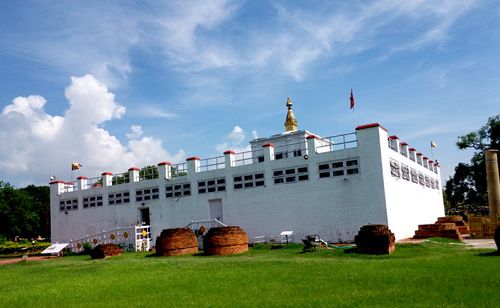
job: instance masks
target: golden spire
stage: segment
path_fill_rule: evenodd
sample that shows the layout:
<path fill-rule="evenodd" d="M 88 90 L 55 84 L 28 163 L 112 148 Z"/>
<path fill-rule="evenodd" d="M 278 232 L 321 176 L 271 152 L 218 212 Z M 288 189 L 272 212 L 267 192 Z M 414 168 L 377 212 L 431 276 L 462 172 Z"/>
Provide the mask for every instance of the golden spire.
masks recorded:
<path fill-rule="evenodd" d="M 298 125 L 298 123 L 294 115 L 291 106 L 292 108 L 292 101 L 288 96 L 286 105 L 288 108 L 288 110 L 285 123 L 285 130 L 286 132 L 291 131 L 297 131 Z"/>

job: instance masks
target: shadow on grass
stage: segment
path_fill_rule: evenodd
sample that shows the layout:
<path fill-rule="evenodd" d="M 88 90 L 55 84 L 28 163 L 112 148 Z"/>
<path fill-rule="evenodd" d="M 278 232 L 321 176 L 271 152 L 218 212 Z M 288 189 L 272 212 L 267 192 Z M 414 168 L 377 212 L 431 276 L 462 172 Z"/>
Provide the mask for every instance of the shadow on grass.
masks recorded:
<path fill-rule="evenodd" d="M 496 257 L 494 256 L 499 257 L 500 255 L 500 251 L 494 251 L 490 252 L 484 253 L 479 253 L 478 256 L 483 257 Z"/>

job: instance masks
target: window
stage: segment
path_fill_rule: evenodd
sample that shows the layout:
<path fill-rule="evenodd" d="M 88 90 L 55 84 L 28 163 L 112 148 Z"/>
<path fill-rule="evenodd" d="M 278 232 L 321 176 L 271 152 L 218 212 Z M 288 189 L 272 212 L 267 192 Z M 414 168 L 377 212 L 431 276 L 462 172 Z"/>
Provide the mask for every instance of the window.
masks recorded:
<path fill-rule="evenodd" d="M 182 184 L 178 184 L 166 186 L 166 198 L 171 198 L 176 197 L 176 198 L 184 196 L 190 196 L 191 194 L 191 187 L 190 183 L 180 183 Z"/>
<path fill-rule="evenodd" d="M 98 195 L 100 196 L 94 196 L 84 197 L 83 200 L 83 208 L 94 207 L 103 205 L 102 196 L 103 195 Z"/>
<path fill-rule="evenodd" d="M 392 160 L 391 159 L 390 164 L 391 175 L 395 177 L 400 177 L 400 169 L 399 162 L 395 161 L 396 160 Z"/>
<path fill-rule="evenodd" d="M 418 185 L 418 174 L 416 170 L 412 168 L 410 170 L 411 180 L 413 183 L 417 183 Z"/>
<path fill-rule="evenodd" d="M 284 153 L 280 152 L 281 153 L 275 153 L 275 160 L 283 159 L 284 157 Z"/>
<path fill-rule="evenodd" d="M 407 165 L 403 164 L 401 164 L 401 177 L 405 180 L 410 181 L 410 174 L 409 167 Z"/>
<path fill-rule="evenodd" d="M 60 200 L 60 211 L 63 212 L 75 210 L 78 210 L 78 199 L 68 199 L 66 200 Z"/>
<path fill-rule="evenodd" d="M 318 166 L 319 178 L 333 177 L 350 175 L 354 175 L 359 173 L 359 163 L 358 159 L 348 159 L 341 161 L 337 161 L 326 163 L 319 164 Z"/>
<path fill-rule="evenodd" d="M 201 194 L 205 193 L 212 192 L 226 191 L 226 185 L 225 178 L 219 178 L 217 179 L 211 179 L 202 181 L 198 181 L 198 193 Z"/>
<path fill-rule="evenodd" d="M 418 183 L 423 186 L 425 185 L 425 183 L 424 176 L 422 172 L 418 172 Z"/>
<path fill-rule="evenodd" d="M 275 184 L 292 183 L 294 183 L 300 181 L 305 181 L 309 179 L 308 171 L 308 167 L 307 166 L 303 166 L 301 167 L 297 167 L 278 170 L 274 170 L 273 173 L 273 179 Z"/>
<path fill-rule="evenodd" d="M 155 188 L 147 188 L 139 190 L 136 190 L 136 202 L 146 201 L 159 199 L 159 188 L 157 187 L 153 187 Z"/>
<path fill-rule="evenodd" d="M 430 180 L 429 176 L 425 176 L 424 178 L 425 184 L 426 187 L 430 187 Z"/>
<path fill-rule="evenodd" d="M 253 174 L 241 175 L 235 176 L 233 177 L 234 185 L 234 189 L 245 189 L 265 186 L 265 184 L 264 173 L 257 173 Z"/>
<path fill-rule="evenodd" d="M 130 201 L 130 194 L 127 190 L 126 192 L 121 192 L 108 194 L 108 205 L 122 204 L 129 203 Z"/>

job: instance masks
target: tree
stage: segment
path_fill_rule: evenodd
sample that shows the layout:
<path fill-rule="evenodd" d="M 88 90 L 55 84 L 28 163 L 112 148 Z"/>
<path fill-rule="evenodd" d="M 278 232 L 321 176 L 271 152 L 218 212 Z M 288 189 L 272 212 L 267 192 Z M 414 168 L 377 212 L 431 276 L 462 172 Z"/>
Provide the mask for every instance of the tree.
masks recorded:
<path fill-rule="evenodd" d="M 486 176 L 484 152 L 488 149 L 500 149 L 500 115 L 496 115 L 488 119 L 487 123 L 478 130 L 467 134 L 463 136 L 458 137 L 457 147 L 462 150 L 465 149 L 473 149 L 474 153 L 469 163 L 459 163 L 455 168 L 455 174 L 446 183 L 445 189 L 446 199 L 449 203 L 448 214 L 463 214 L 471 213 L 484 215 L 488 214 L 488 205 Z"/>
<path fill-rule="evenodd" d="M 50 204 L 50 196 L 49 187 L 37 187 L 31 185 L 22 189 L 15 189 L 11 184 L 0 181 L 0 234 L 11 239 L 17 236 L 29 238 L 40 235 L 47 237 L 50 232 L 50 228 L 49 224 L 50 218 L 49 210 Z"/>

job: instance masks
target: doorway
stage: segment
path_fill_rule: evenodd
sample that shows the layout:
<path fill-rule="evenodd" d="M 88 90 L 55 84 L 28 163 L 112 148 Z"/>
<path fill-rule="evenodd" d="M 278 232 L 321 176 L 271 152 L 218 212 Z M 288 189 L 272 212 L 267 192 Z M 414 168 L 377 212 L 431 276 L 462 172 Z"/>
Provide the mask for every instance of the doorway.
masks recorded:
<path fill-rule="evenodd" d="M 149 208 L 141 208 L 140 211 L 140 220 L 142 225 L 150 225 L 150 213 Z"/>
<path fill-rule="evenodd" d="M 209 202 L 210 220 L 214 220 L 215 219 L 219 221 L 219 222 L 223 222 L 223 214 L 222 203 L 222 199 L 215 199 L 211 200 L 208 200 Z"/>

